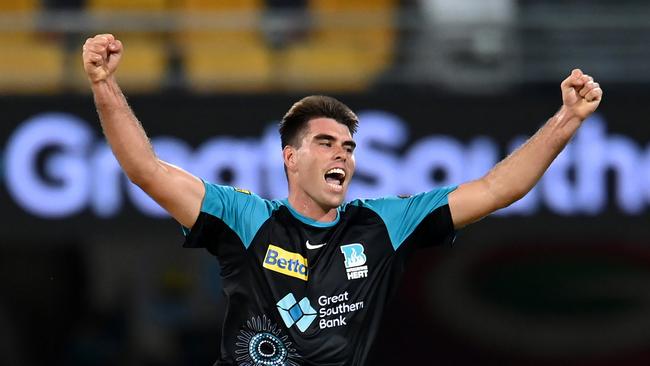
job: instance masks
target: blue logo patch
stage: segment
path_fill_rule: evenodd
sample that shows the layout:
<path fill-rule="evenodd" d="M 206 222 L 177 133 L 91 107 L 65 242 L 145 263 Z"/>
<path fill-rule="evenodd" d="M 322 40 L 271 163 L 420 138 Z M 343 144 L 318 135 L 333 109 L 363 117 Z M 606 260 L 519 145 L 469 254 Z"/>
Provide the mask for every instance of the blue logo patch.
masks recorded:
<path fill-rule="evenodd" d="M 367 258 L 365 254 L 363 245 L 359 243 L 354 243 L 341 246 L 340 249 L 344 257 L 344 263 L 346 270 L 348 280 L 363 278 L 368 277 L 368 266 L 366 265 Z"/>
<path fill-rule="evenodd" d="M 311 323 L 316 319 L 317 315 L 316 310 L 311 305 L 306 296 L 299 302 L 297 302 L 293 294 L 289 293 L 276 304 L 278 310 L 287 328 L 289 328 L 295 324 L 301 332 L 305 332 Z"/>

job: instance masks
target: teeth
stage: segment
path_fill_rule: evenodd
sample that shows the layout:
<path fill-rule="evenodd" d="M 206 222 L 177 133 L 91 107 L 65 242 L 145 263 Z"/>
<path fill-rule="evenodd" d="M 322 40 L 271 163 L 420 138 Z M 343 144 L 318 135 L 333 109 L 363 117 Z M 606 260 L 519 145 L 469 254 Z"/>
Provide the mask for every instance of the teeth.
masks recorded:
<path fill-rule="evenodd" d="M 334 169 L 330 169 L 326 174 L 339 174 L 343 177 L 345 177 L 345 171 L 343 169 L 339 168 L 332 168 Z"/>

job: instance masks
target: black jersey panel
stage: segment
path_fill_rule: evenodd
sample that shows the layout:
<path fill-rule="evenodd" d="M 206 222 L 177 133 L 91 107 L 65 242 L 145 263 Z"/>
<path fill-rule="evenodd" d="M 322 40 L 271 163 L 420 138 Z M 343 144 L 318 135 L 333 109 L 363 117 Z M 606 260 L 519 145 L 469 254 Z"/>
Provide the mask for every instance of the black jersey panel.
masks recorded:
<path fill-rule="evenodd" d="M 448 204 L 438 208 L 426 216 L 417 228 L 405 241 L 409 245 L 413 245 L 418 248 L 422 248 L 427 247 L 443 245 L 451 245 L 455 239 L 456 235 L 449 206 Z"/>
<path fill-rule="evenodd" d="M 185 233 L 185 240 L 182 247 L 189 248 L 206 248 L 214 255 L 216 255 L 217 239 L 221 237 L 226 231 L 230 231 L 231 235 L 236 235 L 223 220 L 214 216 L 204 212 L 200 212 L 194 225 L 194 226 Z M 241 240 L 237 237 L 237 241 L 241 242 Z"/>
<path fill-rule="evenodd" d="M 204 248 L 219 259 L 222 280 L 236 274 L 246 267 L 243 262 L 245 257 L 246 249 L 242 244 L 238 235 L 222 220 L 206 213 L 200 213 L 194 226 L 185 239 L 183 247 L 190 248 Z"/>

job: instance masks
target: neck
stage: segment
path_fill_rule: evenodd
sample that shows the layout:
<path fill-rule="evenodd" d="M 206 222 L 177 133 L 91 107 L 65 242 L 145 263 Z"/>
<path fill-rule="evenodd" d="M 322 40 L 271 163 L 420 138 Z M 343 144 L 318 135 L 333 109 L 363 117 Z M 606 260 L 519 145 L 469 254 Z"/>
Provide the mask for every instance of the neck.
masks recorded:
<path fill-rule="evenodd" d="M 337 207 L 324 207 L 320 205 L 310 197 L 303 192 L 301 193 L 303 194 L 291 192 L 289 194 L 288 201 L 295 211 L 302 215 L 318 222 L 331 222 L 337 219 Z"/>

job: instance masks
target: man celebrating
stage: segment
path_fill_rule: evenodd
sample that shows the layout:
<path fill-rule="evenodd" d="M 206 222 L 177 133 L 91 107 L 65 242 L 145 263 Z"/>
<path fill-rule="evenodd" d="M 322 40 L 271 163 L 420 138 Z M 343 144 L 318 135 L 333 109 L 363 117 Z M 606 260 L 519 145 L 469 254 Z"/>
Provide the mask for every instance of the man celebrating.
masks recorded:
<path fill-rule="evenodd" d="M 283 157 L 289 188 L 288 199 L 268 201 L 244 190 L 207 183 L 183 170 L 157 158 L 142 127 L 127 104 L 114 75 L 123 53 L 122 43 L 107 33 L 87 40 L 83 48 L 83 59 L 103 129 L 114 154 L 129 178 L 162 206 L 185 228 L 185 247 L 203 247 L 219 258 L 223 287 L 228 304 L 218 365 L 363 365 L 375 337 L 384 308 L 398 281 L 410 256 L 419 248 L 452 242 L 456 230 L 516 201 L 531 189 L 588 116 L 595 111 L 602 97 L 602 90 L 592 78 L 576 69 L 561 84 L 563 106 L 533 137 L 481 178 L 455 187 L 440 188 L 408 197 L 391 197 L 343 202 L 355 168 L 353 135 L 358 125 L 357 117 L 347 106 L 328 96 L 311 96 L 294 103 L 280 124 Z"/>

